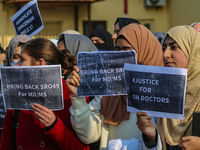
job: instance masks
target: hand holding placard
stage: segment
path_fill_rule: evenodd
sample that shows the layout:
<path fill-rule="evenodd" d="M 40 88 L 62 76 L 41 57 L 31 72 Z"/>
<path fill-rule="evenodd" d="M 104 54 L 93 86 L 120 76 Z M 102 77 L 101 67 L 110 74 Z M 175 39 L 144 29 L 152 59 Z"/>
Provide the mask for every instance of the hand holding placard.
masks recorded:
<path fill-rule="evenodd" d="M 39 120 L 45 127 L 48 127 L 52 125 L 56 119 L 56 117 L 52 110 L 49 109 L 39 104 L 35 103 L 34 104 L 32 107 L 34 109 L 34 113 L 35 115 Z"/>
<path fill-rule="evenodd" d="M 184 108 L 185 96 L 187 76 L 187 69 L 167 67 L 151 66 L 142 65 L 126 64 L 126 62 L 124 67 L 125 73 L 125 79 L 126 81 L 128 101 L 127 102 L 127 110 L 133 112 L 143 111 L 147 112 L 151 116 L 169 118 L 178 119 L 182 119 L 184 116 Z"/>
<path fill-rule="evenodd" d="M 154 122 L 152 121 L 152 117 L 146 115 L 148 114 L 145 112 L 137 112 L 137 123 L 136 123 L 138 127 L 141 131 L 141 132 L 147 136 L 148 140 L 149 143 L 153 142 L 155 140 L 156 134 L 156 130 Z"/>
<path fill-rule="evenodd" d="M 62 84 L 61 71 L 61 66 L 59 65 L 49 65 L 47 66 L 31 66 L 9 67 L 4 67 L 1 69 L 2 85 L 2 89 L 4 97 L 5 105 L 7 109 L 24 109 L 24 110 L 28 109 L 28 110 L 33 108 L 31 107 L 33 103 L 37 103 L 42 105 L 52 110 L 56 110 L 63 109 L 64 105 L 63 104 Z M 16 77 L 16 74 L 21 75 Z"/>
<path fill-rule="evenodd" d="M 70 90 L 71 94 L 72 97 L 76 97 L 76 87 L 79 86 L 80 86 L 80 81 L 79 83 L 80 79 L 80 76 L 78 75 L 79 69 L 77 66 L 74 66 L 74 70 L 72 71 L 70 75 L 67 79 L 67 83 L 66 81 L 68 89 Z"/>
<path fill-rule="evenodd" d="M 126 89 L 124 75 L 124 63 L 136 64 L 137 63 L 136 58 L 136 54 L 135 50 L 131 50 L 127 51 L 110 51 L 84 52 L 80 52 L 78 53 L 77 64 L 80 70 L 79 74 L 80 76 L 80 85 L 77 89 L 77 97 L 91 96 L 95 96 L 99 95 L 103 96 L 116 95 L 125 95 L 127 94 Z"/>

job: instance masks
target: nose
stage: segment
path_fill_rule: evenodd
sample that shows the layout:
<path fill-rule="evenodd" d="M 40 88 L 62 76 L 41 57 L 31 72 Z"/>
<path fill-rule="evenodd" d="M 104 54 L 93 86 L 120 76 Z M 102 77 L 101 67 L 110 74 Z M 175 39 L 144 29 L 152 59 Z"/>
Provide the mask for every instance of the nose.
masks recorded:
<path fill-rule="evenodd" d="M 92 41 L 94 44 L 98 42 L 95 40 Z"/>
<path fill-rule="evenodd" d="M 164 58 L 166 59 L 171 57 L 171 51 L 169 46 L 167 46 L 163 53 Z"/>
<path fill-rule="evenodd" d="M 117 36 L 117 34 L 115 32 L 112 36 L 113 42 L 115 43 Z"/>

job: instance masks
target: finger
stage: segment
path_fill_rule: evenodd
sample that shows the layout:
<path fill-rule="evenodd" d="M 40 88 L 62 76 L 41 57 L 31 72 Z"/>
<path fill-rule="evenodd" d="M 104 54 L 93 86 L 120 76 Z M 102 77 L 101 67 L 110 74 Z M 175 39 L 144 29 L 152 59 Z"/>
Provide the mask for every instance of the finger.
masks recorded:
<path fill-rule="evenodd" d="M 149 116 L 140 116 L 137 120 L 137 122 L 149 122 L 150 120 L 149 121 Z"/>
<path fill-rule="evenodd" d="M 46 116 L 36 111 L 34 111 L 35 116 L 39 119 L 45 121 L 47 120 Z"/>
<path fill-rule="evenodd" d="M 141 121 L 139 124 L 141 128 L 148 127 L 149 123 L 144 121 Z"/>
<path fill-rule="evenodd" d="M 80 86 L 79 78 L 78 80 L 77 77 L 73 76 L 72 78 L 73 82 L 75 85 L 76 86 Z"/>
<path fill-rule="evenodd" d="M 141 117 L 142 116 L 147 116 L 147 113 L 145 112 L 137 112 L 136 114 L 137 118 Z"/>
<path fill-rule="evenodd" d="M 190 141 L 190 136 L 186 136 L 188 137 L 182 137 L 181 142 L 185 142 Z"/>
<path fill-rule="evenodd" d="M 147 124 L 143 122 L 144 123 L 142 123 L 137 127 L 143 132 L 145 132 L 146 128 L 147 130 L 148 125 L 149 124 Z"/>
<path fill-rule="evenodd" d="M 33 107 L 36 111 L 43 113 L 42 112 L 47 114 L 51 113 L 51 110 L 39 104 L 35 103 L 34 102 Z"/>
<path fill-rule="evenodd" d="M 48 119 L 49 115 L 47 115 L 51 112 L 50 111 L 46 111 L 39 108 L 33 105 L 32 108 L 33 106 L 34 112 L 37 112 L 37 115 L 41 114 L 43 116 L 47 117 Z"/>
<path fill-rule="evenodd" d="M 46 121 L 40 118 L 37 119 L 44 125 L 46 124 Z"/>
<path fill-rule="evenodd" d="M 73 68 L 73 70 L 76 70 L 74 71 L 79 72 L 79 70 L 78 66 L 75 65 Z"/>
<path fill-rule="evenodd" d="M 80 84 L 77 78 L 73 76 L 73 77 L 68 78 L 67 81 L 68 84 L 76 87 L 79 86 L 80 86 Z"/>
<path fill-rule="evenodd" d="M 145 124 L 147 127 L 149 124 L 149 120 L 146 120 L 141 118 L 141 119 L 138 120 L 137 123 L 138 126 L 143 126 Z"/>
<path fill-rule="evenodd" d="M 148 120 L 152 120 L 152 117 L 150 116 L 148 116 Z"/>
<path fill-rule="evenodd" d="M 44 106 L 41 105 L 37 103 L 34 103 L 33 106 L 46 112 L 49 112 L 50 110 Z"/>
<path fill-rule="evenodd" d="M 189 144 L 188 140 L 187 142 L 183 142 L 178 145 L 183 149 L 186 149 L 190 147 Z"/>
<path fill-rule="evenodd" d="M 70 76 L 70 77 L 74 77 L 75 76 L 79 81 L 80 79 L 80 77 L 76 71 L 72 71 L 71 75 Z"/>

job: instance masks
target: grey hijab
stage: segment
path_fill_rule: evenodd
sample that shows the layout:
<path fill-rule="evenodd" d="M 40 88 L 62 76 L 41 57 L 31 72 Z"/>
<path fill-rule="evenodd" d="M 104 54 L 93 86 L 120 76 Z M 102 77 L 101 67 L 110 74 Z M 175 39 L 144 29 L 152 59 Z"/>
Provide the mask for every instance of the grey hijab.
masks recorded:
<path fill-rule="evenodd" d="M 19 45 L 20 41 L 22 43 L 26 43 L 28 41 L 32 39 L 29 35 L 16 35 L 16 36 L 12 38 L 8 46 L 6 51 L 5 66 L 11 66 L 12 60 L 13 54 L 14 56 L 15 48 Z"/>
<path fill-rule="evenodd" d="M 68 49 L 69 50 L 71 55 L 75 57 L 77 56 L 78 52 L 85 52 L 98 51 L 98 50 L 94 44 L 93 44 L 89 38 L 83 35 L 73 34 L 63 34 L 60 36 L 64 36 L 64 42 L 66 49 Z"/>

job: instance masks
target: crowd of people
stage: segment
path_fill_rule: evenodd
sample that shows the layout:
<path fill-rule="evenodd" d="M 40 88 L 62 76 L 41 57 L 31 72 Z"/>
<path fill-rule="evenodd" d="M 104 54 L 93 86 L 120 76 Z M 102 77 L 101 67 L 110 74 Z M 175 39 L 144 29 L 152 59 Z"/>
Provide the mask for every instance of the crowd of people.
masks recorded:
<path fill-rule="evenodd" d="M 200 137 L 192 136 L 192 122 L 194 112 L 200 111 L 200 96 L 198 95 L 200 91 L 200 56 L 200 34 L 199 29 L 195 25 L 197 24 L 177 26 L 172 28 L 166 33 L 159 34 L 158 37 L 137 20 L 129 18 L 117 18 L 114 24 L 114 33 L 113 35 L 104 29 L 98 28 L 91 33 L 89 37 L 82 35 L 76 31 L 68 30 L 60 34 L 57 39 L 33 38 L 28 35 L 17 35 L 13 37 L 5 51 L 0 47 L 1 66 L 31 66 L 54 65 L 61 65 L 62 71 L 62 80 L 64 103 L 64 110 L 53 111 L 39 104 L 35 103 L 31 106 L 33 110 L 7 110 L 1 134 L 0 146 L 0 150 L 22 149 L 35 150 L 39 149 L 56 150 L 60 149 L 65 150 L 130 150 L 134 149 L 143 150 L 182 150 L 200 150 Z M 155 118 L 151 116 L 146 112 L 127 112 L 127 95 L 83 97 L 77 97 L 76 89 L 80 84 L 79 69 L 77 65 L 77 56 L 79 52 L 85 52 L 113 50 L 120 51 L 132 50 L 135 49 L 137 64 L 143 65 L 187 68 L 187 84 L 184 108 L 184 119 Z"/>

